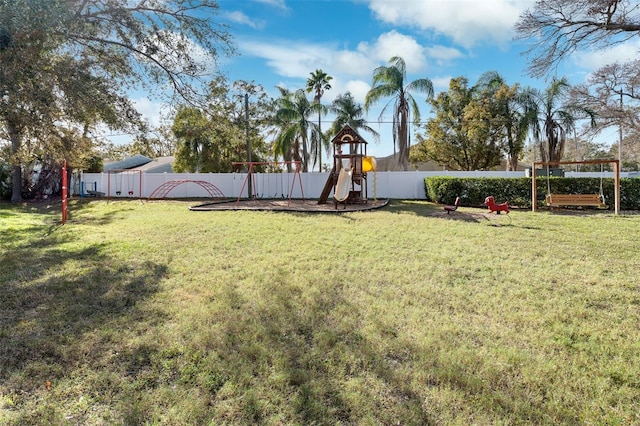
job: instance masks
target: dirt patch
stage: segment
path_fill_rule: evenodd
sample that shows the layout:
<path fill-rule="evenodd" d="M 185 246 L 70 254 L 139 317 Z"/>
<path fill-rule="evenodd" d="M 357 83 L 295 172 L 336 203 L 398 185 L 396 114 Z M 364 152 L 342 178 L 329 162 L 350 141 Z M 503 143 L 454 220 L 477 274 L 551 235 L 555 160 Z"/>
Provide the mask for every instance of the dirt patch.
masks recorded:
<path fill-rule="evenodd" d="M 206 203 L 190 207 L 190 210 L 199 211 L 234 210 L 252 210 L 275 211 L 310 212 L 340 213 L 347 212 L 372 210 L 384 207 L 389 203 L 389 199 L 379 200 L 369 200 L 365 203 L 351 204 L 346 204 L 338 203 L 337 205 L 332 202 L 322 204 L 318 204 L 318 200 L 284 199 L 256 199 L 254 200 L 237 200 L 221 202 Z"/>

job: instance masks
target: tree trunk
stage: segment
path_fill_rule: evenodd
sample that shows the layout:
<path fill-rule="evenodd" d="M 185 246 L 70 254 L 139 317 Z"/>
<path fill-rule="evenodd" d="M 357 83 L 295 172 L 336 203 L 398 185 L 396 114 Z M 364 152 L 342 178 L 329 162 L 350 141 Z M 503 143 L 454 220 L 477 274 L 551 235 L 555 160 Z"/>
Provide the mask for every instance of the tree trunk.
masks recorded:
<path fill-rule="evenodd" d="M 322 153 L 323 145 L 322 141 L 321 120 L 321 114 L 319 110 L 318 115 L 318 152 L 319 168 L 319 172 L 322 172 Z"/>
<path fill-rule="evenodd" d="M 408 121 L 406 113 L 402 112 L 400 117 L 399 140 L 399 161 L 402 167 L 403 171 L 408 171 L 408 159 L 409 155 L 408 138 Z"/>
<path fill-rule="evenodd" d="M 22 202 L 22 171 L 21 164 L 19 163 L 12 166 L 12 189 L 11 202 Z M 21 144 L 21 136 L 16 126 L 12 122 L 7 122 L 7 128 L 11 142 L 11 154 L 13 158 L 13 162 L 17 161 L 16 157 L 19 151 Z"/>
<path fill-rule="evenodd" d="M 304 173 L 308 172 L 308 160 L 309 156 L 307 146 L 307 142 L 306 138 L 302 138 L 302 143 L 303 153 L 302 164 L 303 162 L 302 168 Z"/>

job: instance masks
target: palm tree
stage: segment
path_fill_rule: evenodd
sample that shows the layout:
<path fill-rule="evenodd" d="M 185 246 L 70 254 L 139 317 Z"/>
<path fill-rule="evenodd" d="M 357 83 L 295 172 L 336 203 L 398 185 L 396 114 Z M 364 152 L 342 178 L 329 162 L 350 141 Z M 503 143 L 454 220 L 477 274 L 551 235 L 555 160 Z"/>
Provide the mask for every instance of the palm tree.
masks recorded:
<path fill-rule="evenodd" d="M 314 102 L 320 106 L 321 106 L 321 99 L 325 91 L 331 89 L 330 81 L 333 78 L 320 69 L 318 69 L 311 73 L 311 77 L 307 79 L 306 91 L 309 93 L 314 92 Z M 323 140 L 323 136 L 321 130 L 321 115 L 327 111 L 323 108 L 318 108 L 318 132 L 314 133 L 315 139 L 312 135 L 312 144 L 311 149 L 312 153 L 316 153 L 318 159 L 320 172 L 322 169 L 322 149 L 325 144 Z M 314 155 L 314 166 L 315 164 L 316 155 Z"/>
<path fill-rule="evenodd" d="M 559 79 L 553 78 L 550 84 L 544 91 L 532 90 L 531 94 L 534 104 L 536 119 L 532 127 L 532 133 L 535 140 L 539 143 L 542 162 L 558 162 L 562 159 L 567 133 L 574 129 L 577 119 L 589 118 L 591 127 L 595 127 L 595 112 L 588 107 L 567 100 L 567 96 L 571 86 L 565 77 Z"/>
<path fill-rule="evenodd" d="M 385 97 L 393 97 L 394 104 L 392 124 L 394 151 L 397 143 L 399 155 L 399 162 L 405 171 L 408 170 L 410 145 L 409 124 L 410 115 L 413 115 L 413 124 L 417 126 L 420 122 L 420 112 L 416 101 L 410 92 L 414 91 L 425 93 L 428 99 L 433 98 L 433 85 L 430 79 L 424 78 L 410 82 L 405 87 L 406 73 L 406 63 L 401 57 L 392 57 L 388 62 L 390 66 L 380 66 L 373 71 L 373 86 L 366 95 L 364 107 L 367 112 L 374 103 Z M 380 121 L 391 101 L 389 101 L 382 110 L 378 119 Z"/>
<path fill-rule="evenodd" d="M 354 130 L 358 132 L 361 129 L 371 133 L 377 142 L 379 139 L 379 134 L 367 124 L 367 121 L 363 118 L 364 110 L 362 106 L 356 102 L 350 92 L 347 92 L 346 94 L 338 96 L 331 104 L 330 111 L 335 114 L 335 119 L 330 130 L 330 134 L 335 135 L 346 125 L 348 125 Z"/>
<path fill-rule="evenodd" d="M 281 97 L 276 100 L 277 106 L 275 116 L 275 121 L 280 127 L 277 134 L 274 145 L 274 155 L 281 155 L 285 158 L 289 157 L 302 162 L 302 172 L 308 172 L 308 149 L 309 131 L 317 131 L 317 125 L 309 120 L 309 116 L 317 110 L 318 106 L 309 102 L 303 89 L 299 89 L 293 93 L 283 87 L 278 87 Z M 302 148 L 302 155 L 300 155 L 300 148 Z"/>

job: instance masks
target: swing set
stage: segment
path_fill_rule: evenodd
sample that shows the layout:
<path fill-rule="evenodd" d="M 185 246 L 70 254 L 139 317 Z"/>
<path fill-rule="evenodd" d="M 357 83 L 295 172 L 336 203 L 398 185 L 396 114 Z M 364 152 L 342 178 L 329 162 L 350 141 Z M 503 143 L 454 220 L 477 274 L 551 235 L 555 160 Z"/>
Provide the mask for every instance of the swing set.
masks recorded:
<path fill-rule="evenodd" d="M 276 161 L 270 162 L 266 161 L 264 162 L 233 162 L 233 166 L 247 166 L 248 170 L 236 202 L 237 205 L 242 197 L 245 187 L 248 189 L 248 198 L 255 200 L 264 197 L 265 191 L 265 176 L 261 176 L 262 189 L 260 196 L 258 193 L 258 187 L 256 179 L 256 173 L 254 169 L 256 165 L 260 165 L 272 167 L 278 167 L 281 165 L 293 165 L 294 169 L 293 176 L 288 192 L 285 197 L 283 179 L 283 173 L 278 173 L 280 176 L 280 192 L 281 198 L 288 200 L 288 206 L 290 205 L 295 184 L 296 178 L 298 179 L 299 187 L 303 202 L 304 204 L 304 193 L 301 180 L 300 169 L 301 161 Z M 266 179 L 266 183 L 269 183 L 269 173 L 267 173 Z M 276 193 L 273 198 L 278 195 L 277 188 L 277 180 L 276 182 Z"/>
<path fill-rule="evenodd" d="M 107 194 L 107 198 L 112 197 L 112 175 L 115 189 L 114 194 L 119 197 L 124 196 L 132 197 L 136 196 L 140 198 L 142 194 L 142 170 L 115 169 L 108 170 Z M 123 195 L 123 183 L 126 184 L 126 193 Z"/>
<path fill-rule="evenodd" d="M 606 159 L 604 160 L 589 160 L 577 161 L 555 162 L 534 162 L 532 169 L 532 211 L 537 211 L 537 192 L 536 169 L 538 166 L 547 167 L 547 193 L 545 197 L 545 202 L 548 207 L 563 207 L 567 206 L 590 207 L 597 207 L 601 208 L 607 206 L 604 198 L 602 174 L 603 174 L 603 165 L 613 163 L 614 167 L 614 211 L 617 216 L 620 212 L 620 175 L 619 160 Z M 601 165 L 600 193 L 584 194 L 564 194 L 552 193 L 551 190 L 548 170 L 549 166 L 561 166 L 564 165 Z"/>

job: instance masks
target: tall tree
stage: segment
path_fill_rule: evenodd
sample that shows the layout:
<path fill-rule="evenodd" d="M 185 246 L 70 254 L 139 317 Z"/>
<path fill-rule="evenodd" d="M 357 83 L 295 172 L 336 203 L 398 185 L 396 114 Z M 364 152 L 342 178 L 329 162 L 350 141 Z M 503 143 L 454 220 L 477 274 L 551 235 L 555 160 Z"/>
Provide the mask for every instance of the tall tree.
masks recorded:
<path fill-rule="evenodd" d="M 371 133 L 376 141 L 378 141 L 380 137 L 379 133 L 369 126 L 364 118 L 364 110 L 362 106 L 356 102 L 350 92 L 340 95 L 331 103 L 330 111 L 335 114 L 335 118 L 332 124 L 330 131 L 330 135 L 336 135 L 345 125 L 349 125 L 352 129 L 360 133 L 361 130 Z"/>
<path fill-rule="evenodd" d="M 591 126 L 595 126 L 595 114 L 589 107 L 569 100 L 568 93 L 571 87 L 566 78 L 557 79 L 553 78 L 546 90 L 533 90 L 531 94 L 534 101 L 535 114 L 537 118 L 532 128 L 533 137 L 538 142 L 542 161 L 547 162 L 561 162 L 567 137 L 567 133 L 575 129 L 576 122 L 581 119 L 588 119 Z"/>
<path fill-rule="evenodd" d="M 431 160 L 452 170 L 487 170 L 499 165 L 502 155 L 502 143 L 504 139 L 503 125 L 496 123 L 494 112 L 490 103 L 473 87 L 468 87 L 468 83 L 465 77 L 451 79 L 448 91 L 440 93 L 436 98 L 430 101 L 436 116 L 428 120 L 426 124 L 426 136 L 416 134 L 419 142 L 412 150 L 411 155 L 412 161 L 422 161 Z"/>
<path fill-rule="evenodd" d="M 247 124 L 245 116 L 245 107 L 249 110 L 249 137 L 252 161 L 264 161 L 267 156 L 267 147 L 263 137 L 272 103 L 261 86 L 239 80 L 229 85 L 225 77 L 219 76 L 210 83 L 206 109 L 184 104 L 177 112 L 172 128 L 173 133 L 178 143 L 175 158 L 175 169 L 179 172 L 214 172 L 221 173 L 234 171 L 233 163 L 247 161 Z M 252 102 L 245 106 L 245 93 Z"/>
<path fill-rule="evenodd" d="M 625 41 L 640 35 L 640 10 L 636 0 L 537 0 L 532 8 L 522 13 L 515 27 L 518 38 L 532 41 L 527 53 L 531 56 L 530 71 L 533 76 L 542 76 L 557 66 L 561 60 L 577 50 L 600 50 Z"/>
<path fill-rule="evenodd" d="M 12 201 L 21 200 L 21 179 L 25 140 L 36 140 L 42 143 L 58 133 L 54 130 L 62 123 L 91 130 L 103 123 L 112 129 L 130 130 L 143 128 L 126 92 L 131 87 L 154 88 L 195 101 L 199 96 L 199 86 L 193 81 L 208 73 L 218 54 L 233 51 L 226 28 L 215 23 L 213 17 L 218 7 L 215 0 L 175 0 L 127 2 L 115 0 L 0 0 L 0 127 L 11 142 L 11 160 L 13 167 Z"/>
<path fill-rule="evenodd" d="M 379 116 L 381 122 L 384 113 L 389 105 L 393 101 L 392 127 L 394 150 L 398 147 L 399 161 L 405 171 L 408 170 L 409 158 L 409 152 L 411 147 L 410 138 L 410 119 L 416 127 L 420 122 L 420 113 L 418 104 L 410 92 L 414 91 L 426 94 L 429 100 L 433 97 L 433 85 L 430 79 L 422 78 L 406 84 L 406 65 L 404 59 L 400 57 L 392 57 L 388 62 L 389 66 L 382 66 L 375 69 L 373 73 L 373 84 L 366 96 L 364 105 L 365 111 L 369 110 L 375 103 L 384 98 L 392 97 L 383 108 Z"/>
<path fill-rule="evenodd" d="M 274 153 L 276 156 L 281 155 L 285 158 L 292 157 L 296 161 L 302 161 L 302 172 L 308 172 L 308 162 L 309 158 L 308 149 L 308 144 L 310 132 L 318 132 L 317 125 L 310 120 L 310 116 L 320 108 L 319 104 L 309 102 L 307 98 L 305 90 L 299 89 L 292 93 L 287 89 L 278 86 L 280 93 L 280 98 L 276 99 L 276 105 L 275 121 L 280 125 L 274 144 Z"/>
<path fill-rule="evenodd" d="M 171 132 L 166 132 L 168 133 L 151 137 L 146 135 L 142 135 L 134 140 L 134 141 L 126 147 L 130 155 L 140 154 L 152 158 L 170 156 L 175 152 L 175 141 Z"/>
<path fill-rule="evenodd" d="M 632 62 L 607 64 L 591 74 L 586 84 L 577 85 L 572 93 L 577 102 L 582 102 L 597 112 L 599 120 L 596 132 L 611 126 L 620 126 L 627 133 L 640 130 L 640 74 L 638 70 L 640 66 L 640 59 Z"/>
<path fill-rule="evenodd" d="M 306 89 L 307 93 L 314 92 L 314 102 L 319 105 L 318 112 L 318 122 L 317 133 L 314 132 L 311 139 L 312 141 L 311 149 L 315 164 L 317 158 L 319 165 L 319 169 L 322 170 L 322 149 L 328 149 L 328 141 L 321 132 L 321 117 L 323 113 L 326 113 L 326 108 L 322 108 L 321 100 L 325 90 L 330 90 L 331 88 L 330 82 L 333 78 L 320 69 L 316 69 L 307 80 L 306 85 Z"/>
<path fill-rule="evenodd" d="M 512 171 L 517 170 L 518 162 L 524 148 L 526 138 L 531 127 L 535 123 L 536 117 L 530 88 L 521 89 L 518 84 L 509 86 L 501 75 L 493 70 L 483 74 L 474 88 L 491 104 L 494 125 L 501 126 L 506 139 L 503 145 L 507 160 L 507 170 Z"/>

